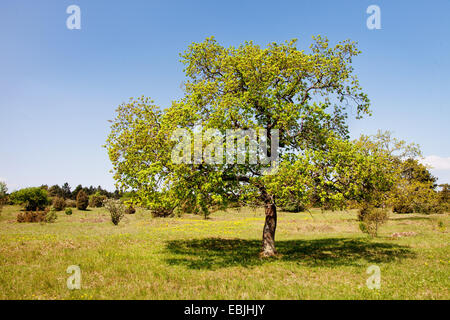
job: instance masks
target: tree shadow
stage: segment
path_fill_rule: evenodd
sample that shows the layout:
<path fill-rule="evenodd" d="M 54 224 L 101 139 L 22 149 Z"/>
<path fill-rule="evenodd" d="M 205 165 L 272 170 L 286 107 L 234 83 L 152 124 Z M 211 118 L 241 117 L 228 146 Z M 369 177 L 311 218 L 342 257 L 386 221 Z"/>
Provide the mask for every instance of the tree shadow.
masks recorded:
<path fill-rule="evenodd" d="M 379 263 L 414 257 L 414 253 L 408 247 L 390 243 L 377 243 L 366 239 L 344 238 L 332 238 L 309 240 L 292 240 L 276 241 L 278 254 L 277 258 L 263 259 L 259 257 L 261 241 L 255 240 L 211 238 L 203 239 L 181 240 L 174 240 L 166 242 L 166 250 L 171 254 L 171 258 L 167 258 L 166 262 L 171 265 L 181 265 L 191 269 L 206 269 L 213 270 L 226 267 L 239 266 L 247 267 L 256 266 L 275 261 L 289 261 L 313 267 L 325 266 L 330 267 L 343 265 L 350 266 L 361 265 L 361 258 L 369 263 Z"/>

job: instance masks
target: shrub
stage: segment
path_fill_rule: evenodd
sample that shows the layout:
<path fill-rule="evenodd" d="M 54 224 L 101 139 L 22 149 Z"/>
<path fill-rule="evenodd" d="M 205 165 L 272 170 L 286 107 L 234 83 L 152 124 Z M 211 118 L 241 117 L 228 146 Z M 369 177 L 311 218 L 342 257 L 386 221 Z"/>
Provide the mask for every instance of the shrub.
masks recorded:
<path fill-rule="evenodd" d="M 105 200 L 103 204 L 105 208 L 109 211 L 111 215 L 111 219 L 114 225 L 118 225 L 123 216 L 125 212 L 125 207 L 120 200 L 108 199 L 106 200 Z"/>
<path fill-rule="evenodd" d="M 412 206 L 404 203 L 398 203 L 400 204 L 395 204 L 393 207 L 393 212 L 402 214 L 407 213 L 412 213 L 414 210 Z"/>
<path fill-rule="evenodd" d="M 86 210 L 88 206 L 89 202 L 89 199 L 87 195 L 84 191 L 85 190 L 80 190 L 78 194 L 77 193 L 76 205 L 77 209 L 82 210 Z"/>
<path fill-rule="evenodd" d="M 105 195 L 102 195 L 98 192 L 89 197 L 89 206 L 95 208 L 102 207 L 103 203 L 107 198 Z"/>
<path fill-rule="evenodd" d="M 17 216 L 17 222 L 21 223 L 30 222 L 30 223 L 37 222 L 45 222 L 45 220 L 48 210 L 44 211 L 32 211 L 20 212 Z"/>
<path fill-rule="evenodd" d="M 55 209 L 53 207 L 45 216 L 45 222 L 50 223 L 52 223 L 56 221 L 57 219 L 57 214 Z"/>
<path fill-rule="evenodd" d="M 71 200 L 69 199 L 65 201 L 66 203 L 66 207 L 72 208 L 76 208 L 77 206 L 76 207 L 76 202 L 75 200 Z"/>
<path fill-rule="evenodd" d="M 66 206 L 66 202 L 65 202 L 64 198 L 60 197 L 55 197 L 53 200 L 53 207 L 56 211 L 60 211 L 64 210 Z"/>
<path fill-rule="evenodd" d="M 174 210 L 174 208 L 161 206 L 155 206 L 151 208 L 151 211 L 152 217 L 167 217 L 173 214 Z"/>
<path fill-rule="evenodd" d="M 65 214 L 68 215 L 72 215 L 72 209 L 70 208 L 66 208 L 65 210 Z"/>
<path fill-rule="evenodd" d="M 359 213 L 358 218 L 361 221 L 359 225 L 361 231 L 368 234 L 373 237 L 377 237 L 378 233 L 379 226 L 385 223 L 388 219 L 388 211 L 383 208 L 376 208 L 368 206 L 362 208 Z"/>
<path fill-rule="evenodd" d="M 136 210 L 136 209 L 131 205 L 127 207 L 125 213 L 128 214 L 135 214 Z"/>
<path fill-rule="evenodd" d="M 306 210 L 306 206 L 300 203 L 290 203 L 283 206 L 282 205 L 282 210 L 287 212 L 291 212 L 296 213 L 303 212 Z"/>
<path fill-rule="evenodd" d="M 11 194 L 10 198 L 14 204 L 23 205 L 26 211 L 30 211 L 43 210 L 49 203 L 48 194 L 47 196 L 47 191 L 38 187 L 33 188 L 28 188 L 22 189 Z"/>

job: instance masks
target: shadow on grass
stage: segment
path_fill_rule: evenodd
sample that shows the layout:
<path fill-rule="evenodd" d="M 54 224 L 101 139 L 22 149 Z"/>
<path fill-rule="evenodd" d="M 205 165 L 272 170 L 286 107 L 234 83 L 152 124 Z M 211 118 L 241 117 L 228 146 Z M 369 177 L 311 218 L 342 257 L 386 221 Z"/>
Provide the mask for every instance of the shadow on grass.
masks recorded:
<path fill-rule="evenodd" d="M 169 265 L 182 265 L 192 269 L 215 269 L 236 266 L 251 267 L 277 261 L 286 261 L 297 262 L 304 265 L 315 267 L 319 266 L 332 267 L 342 265 L 361 265 L 359 260 L 363 259 L 370 263 L 378 263 L 387 262 L 415 256 L 408 247 L 389 243 L 376 243 L 365 239 L 343 238 L 331 238 L 311 240 L 293 240 L 277 241 L 276 246 L 279 254 L 276 258 L 264 259 L 259 258 L 259 253 L 261 242 L 256 240 L 227 239 L 215 238 L 207 238 L 203 239 L 167 241 L 166 249 L 173 257 L 165 260 Z"/>

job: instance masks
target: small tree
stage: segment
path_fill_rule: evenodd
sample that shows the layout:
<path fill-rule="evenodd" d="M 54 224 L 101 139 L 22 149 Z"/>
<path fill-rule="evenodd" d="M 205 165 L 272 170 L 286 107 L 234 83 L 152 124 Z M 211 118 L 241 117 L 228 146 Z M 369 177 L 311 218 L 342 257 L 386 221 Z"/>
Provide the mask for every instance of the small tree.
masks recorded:
<path fill-rule="evenodd" d="M 54 185 L 49 188 L 48 189 L 48 193 L 50 197 L 54 197 L 58 196 L 59 197 L 63 197 L 63 192 L 62 188 L 58 185 Z"/>
<path fill-rule="evenodd" d="M 89 202 L 89 199 L 87 195 L 84 191 L 85 190 L 80 190 L 77 196 L 76 203 L 77 209 L 82 210 L 86 210 L 88 206 Z"/>
<path fill-rule="evenodd" d="M 57 211 L 61 211 L 65 209 L 66 205 L 64 198 L 60 197 L 55 197 L 53 200 L 53 205 L 52 203 L 53 208 Z"/>
<path fill-rule="evenodd" d="M 108 199 L 106 200 L 105 200 L 103 204 L 106 209 L 110 212 L 111 218 L 112 221 L 114 225 L 118 225 L 120 221 L 124 215 L 126 208 L 122 203 L 120 200 Z"/>
<path fill-rule="evenodd" d="M 61 188 L 61 192 L 64 199 L 70 199 L 71 195 L 71 190 L 70 185 L 66 182 Z"/>
<path fill-rule="evenodd" d="M 33 187 L 29 188 L 26 188 L 12 193 L 10 197 L 13 203 L 24 206 L 25 210 L 30 211 L 43 210 L 49 203 L 48 194 L 47 196 L 47 191 L 38 187 Z"/>
<path fill-rule="evenodd" d="M 55 209 L 53 208 L 48 212 L 46 213 L 45 218 L 45 222 L 49 223 L 53 223 L 57 220 L 57 216 L 58 217 Z"/>
<path fill-rule="evenodd" d="M 361 221 L 359 226 L 361 231 L 368 234 L 373 237 L 378 236 L 378 231 L 380 226 L 385 223 L 388 219 L 388 211 L 383 208 L 376 208 L 368 206 L 360 210 L 359 217 Z"/>

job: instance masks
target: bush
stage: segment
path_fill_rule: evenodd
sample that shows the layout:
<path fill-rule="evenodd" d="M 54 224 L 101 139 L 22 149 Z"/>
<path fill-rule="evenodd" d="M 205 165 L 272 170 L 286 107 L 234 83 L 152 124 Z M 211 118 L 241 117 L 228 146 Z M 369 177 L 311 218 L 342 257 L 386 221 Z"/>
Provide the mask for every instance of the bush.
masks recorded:
<path fill-rule="evenodd" d="M 167 217 L 173 214 L 174 210 L 174 208 L 161 206 L 155 206 L 151 208 L 151 211 L 152 217 Z"/>
<path fill-rule="evenodd" d="M 48 194 L 47 196 L 47 191 L 38 187 L 28 188 L 22 189 L 11 194 L 10 198 L 14 204 L 23 205 L 26 211 L 32 211 L 43 210 L 49 203 Z"/>
<path fill-rule="evenodd" d="M 404 203 L 400 203 L 393 206 L 393 212 L 401 214 L 407 213 L 411 213 L 414 212 L 414 208 L 410 205 Z"/>
<path fill-rule="evenodd" d="M 77 193 L 76 205 L 77 209 L 82 210 L 86 210 L 88 206 L 89 202 L 89 199 L 87 195 L 84 191 L 85 190 L 80 190 L 78 194 Z"/>
<path fill-rule="evenodd" d="M 111 219 L 114 225 L 118 225 L 120 221 L 124 215 L 125 211 L 125 207 L 120 200 L 108 199 L 106 200 L 105 200 L 103 204 L 105 208 L 109 211 L 111 215 Z"/>
<path fill-rule="evenodd" d="M 48 212 L 48 210 L 44 211 L 32 211 L 20 212 L 17 216 L 17 222 L 21 223 L 25 223 L 27 222 L 31 223 L 38 222 L 45 222 L 45 219 Z"/>
<path fill-rule="evenodd" d="M 72 208 L 76 208 L 77 206 L 76 207 L 76 202 L 75 200 L 71 200 L 69 199 L 65 201 L 66 203 L 66 207 Z"/>
<path fill-rule="evenodd" d="M 60 197 L 55 197 L 53 200 L 53 207 L 56 211 L 60 211 L 64 210 L 66 206 L 66 202 L 65 202 L 64 198 Z"/>
<path fill-rule="evenodd" d="M 101 195 L 101 194 L 97 192 L 97 193 L 90 196 L 89 199 L 89 206 L 95 208 L 102 207 L 103 203 L 107 198 L 105 195 Z"/>
<path fill-rule="evenodd" d="M 131 204 L 130 207 L 129 205 L 126 209 L 126 212 L 124 213 L 129 214 L 135 214 L 136 210 Z"/>
<path fill-rule="evenodd" d="M 65 210 L 65 214 L 68 215 L 72 215 L 72 209 L 70 208 L 66 208 Z"/>
<path fill-rule="evenodd" d="M 56 221 L 57 219 L 57 214 L 55 209 L 53 207 L 45 216 L 45 222 L 50 223 L 52 223 Z"/>
<path fill-rule="evenodd" d="M 304 204 L 296 203 L 290 203 L 285 205 L 281 208 L 283 211 L 296 213 L 303 212 L 306 210 L 306 206 L 302 205 Z"/>
<path fill-rule="evenodd" d="M 359 211 L 358 218 L 361 221 L 359 225 L 361 231 L 368 234 L 373 237 L 377 237 L 379 226 L 383 225 L 388 219 L 388 211 L 383 208 L 377 208 L 366 206 Z"/>

